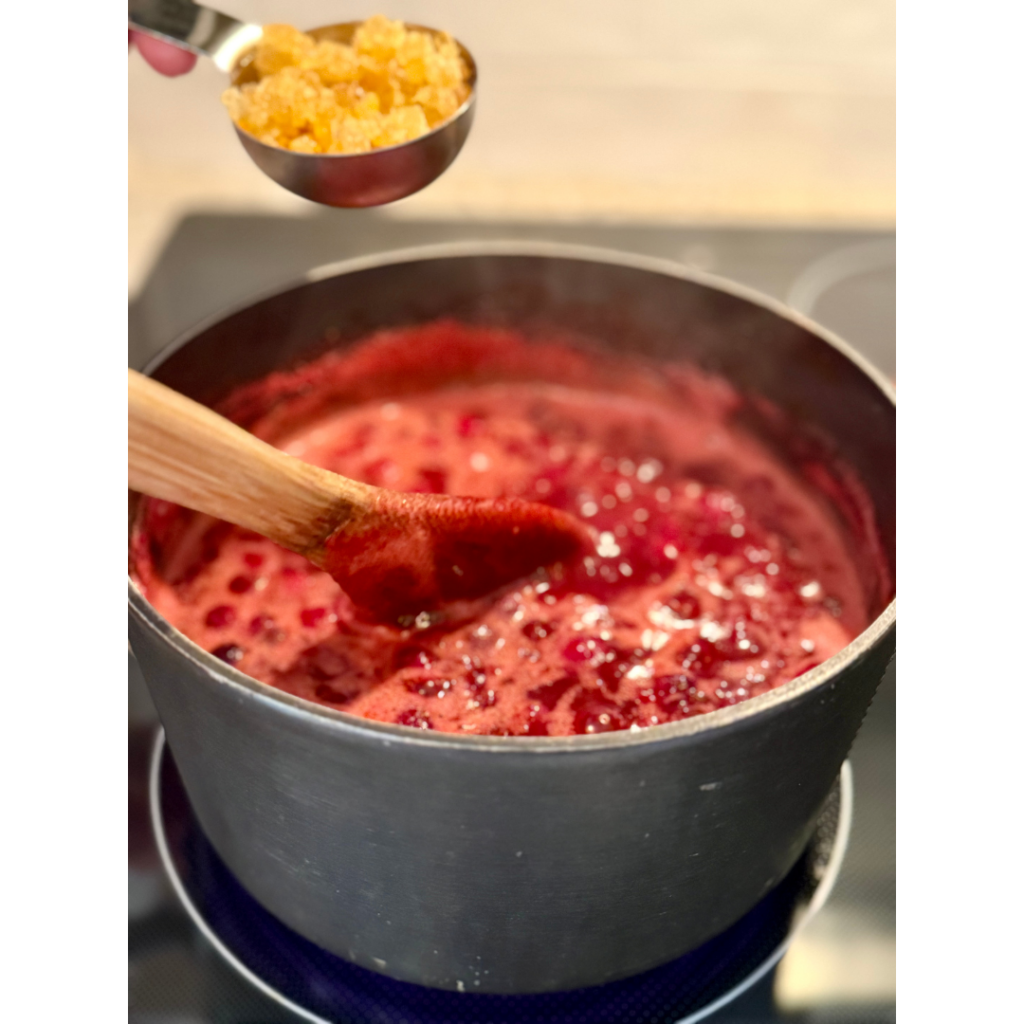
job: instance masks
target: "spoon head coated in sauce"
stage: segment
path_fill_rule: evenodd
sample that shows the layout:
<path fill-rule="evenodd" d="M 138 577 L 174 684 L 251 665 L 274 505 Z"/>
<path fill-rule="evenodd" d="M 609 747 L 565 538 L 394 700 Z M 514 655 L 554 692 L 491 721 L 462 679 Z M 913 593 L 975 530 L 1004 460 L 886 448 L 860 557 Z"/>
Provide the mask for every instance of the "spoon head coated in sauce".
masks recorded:
<path fill-rule="evenodd" d="M 364 617 L 402 627 L 432 625 L 440 619 L 463 618 L 480 601 L 543 568 L 572 565 L 593 548 L 589 532 L 575 517 L 554 508 L 520 499 L 489 499 L 383 492 L 384 498 L 364 528 L 359 522 L 346 524 L 325 541 L 322 565 L 344 589 Z"/>
<path fill-rule="evenodd" d="M 134 371 L 128 371 L 128 485 L 165 502 L 181 504 L 262 535 L 304 556 L 335 578 L 364 619 L 402 626 L 415 625 L 416 616 L 438 612 L 450 620 L 458 603 L 483 599 L 542 568 L 573 562 L 591 546 L 590 531 L 570 514 L 552 507 L 515 498 L 478 498 L 390 491 L 335 474 L 280 451 L 215 412 Z"/>

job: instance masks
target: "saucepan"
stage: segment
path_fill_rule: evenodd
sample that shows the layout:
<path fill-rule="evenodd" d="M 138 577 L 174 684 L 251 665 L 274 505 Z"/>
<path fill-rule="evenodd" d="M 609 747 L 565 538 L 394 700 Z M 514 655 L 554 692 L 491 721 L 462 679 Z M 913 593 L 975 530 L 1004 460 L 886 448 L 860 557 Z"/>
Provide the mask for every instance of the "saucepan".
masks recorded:
<path fill-rule="evenodd" d="M 716 712 L 644 730 L 558 738 L 454 736 L 370 721 L 301 700 L 254 680 L 197 647 L 168 623 L 129 585 L 130 637 L 197 818 L 219 855 L 251 894 L 286 925 L 335 954 L 390 977 L 444 989 L 508 994 L 565 990 L 629 976 L 684 954 L 737 920 L 786 874 L 801 854 L 895 647 L 895 605 L 884 577 L 895 565 L 895 412 L 893 391 L 885 378 L 844 343 L 771 299 L 666 261 L 551 244 L 471 243 L 405 251 L 333 265 L 202 325 L 161 352 L 146 372 L 199 401 L 212 405 L 232 388 L 384 328 L 450 318 L 562 335 L 652 359 L 686 360 L 726 377 L 743 393 L 761 397 L 831 443 L 868 492 L 880 575 L 864 571 L 874 621 L 853 643 L 812 671 L 771 692 Z"/>

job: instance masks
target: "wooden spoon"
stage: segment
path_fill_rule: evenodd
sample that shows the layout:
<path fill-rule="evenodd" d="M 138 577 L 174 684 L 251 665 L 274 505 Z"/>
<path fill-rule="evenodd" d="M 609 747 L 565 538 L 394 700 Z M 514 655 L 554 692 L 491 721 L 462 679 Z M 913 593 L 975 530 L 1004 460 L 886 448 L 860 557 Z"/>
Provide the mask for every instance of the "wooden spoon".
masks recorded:
<path fill-rule="evenodd" d="M 303 556 L 333 575 L 365 618 L 409 626 L 418 615 L 457 610 L 545 566 L 573 561 L 592 548 L 588 530 L 573 516 L 550 507 L 515 498 L 489 499 L 397 493 L 348 479 L 285 454 L 205 407 L 136 372 L 129 370 L 129 487 L 150 496 L 171 501 L 252 530 Z"/>

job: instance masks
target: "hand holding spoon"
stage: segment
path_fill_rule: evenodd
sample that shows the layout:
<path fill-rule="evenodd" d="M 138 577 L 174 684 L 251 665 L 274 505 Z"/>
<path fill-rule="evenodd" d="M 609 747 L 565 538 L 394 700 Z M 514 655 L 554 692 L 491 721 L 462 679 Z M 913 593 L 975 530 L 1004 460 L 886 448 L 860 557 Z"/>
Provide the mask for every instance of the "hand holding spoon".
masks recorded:
<path fill-rule="evenodd" d="M 454 115 L 427 133 L 407 142 L 359 153 L 331 154 L 298 152 L 267 144 L 235 125 L 241 143 L 256 165 L 279 185 L 311 201 L 335 207 L 368 207 L 389 203 L 415 193 L 431 183 L 452 163 L 465 141 L 472 123 L 476 96 L 476 68 L 471 54 L 459 44 L 460 55 L 469 71 L 469 97 Z M 129 27 L 160 38 L 198 54 L 210 57 L 220 69 L 231 74 L 233 84 L 250 79 L 245 58 L 264 33 L 259 25 L 248 24 L 189 0 L 129 0 Z M 349 43 L 359 22 L 325 26 L 307 33 L 316 39 Z M 435 32 L 421 26 L 408 26 L 421 31 Z"/>
<path fill-rule="evenodd" d="M 151 496 L 174 502 L 250 529 L 305 557 L 335 577 L 364 617 L 394 624 L 410 625 L 417 615 L 461 608 L 549 564 L 574 561 L 592 546 L 587 529 L 571 515 L 547 506 L 518 499 L 483 499 L 394 492 L 351 480 L 288 456 L 205 407 L 136 372 L 129 370 L 129 487 Z"/>

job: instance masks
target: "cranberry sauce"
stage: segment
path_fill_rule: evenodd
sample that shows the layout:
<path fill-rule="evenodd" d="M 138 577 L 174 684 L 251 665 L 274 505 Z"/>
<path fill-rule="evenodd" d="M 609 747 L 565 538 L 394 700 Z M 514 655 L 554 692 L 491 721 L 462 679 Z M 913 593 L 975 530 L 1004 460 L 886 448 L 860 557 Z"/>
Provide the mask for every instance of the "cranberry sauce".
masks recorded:
<path fill-rule="evenodd" d="M 649 727 L 728 706 L 781 685 L 841 650 L 867 623 L 866 607 L 839 524 L 818 496 L 752 438 L 731 428 L 711 403 L 661 403 L 611 392 L 516 381 L 472 384 L 335 408 L 275 441 L 283 450 L 329 469 L 393 490 L 485 498 L 522 497 L 575 514 L 590 530 L 594 550 L 574 566 L 556 565 L 502 591 L 471 620 L 441 627 L 425 612 L 400 629 L 364 623 L 332 577 L 261 537 L 154 500 L 145 502 L 134 547 L 137 579 L 154 607 L 195 642 L 245 673 L 303 698 L 373 719 L 424 729 L 491 735 L 564 735 Z"/>

